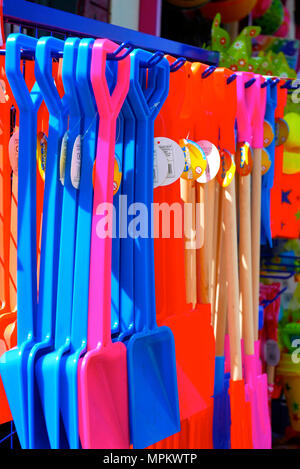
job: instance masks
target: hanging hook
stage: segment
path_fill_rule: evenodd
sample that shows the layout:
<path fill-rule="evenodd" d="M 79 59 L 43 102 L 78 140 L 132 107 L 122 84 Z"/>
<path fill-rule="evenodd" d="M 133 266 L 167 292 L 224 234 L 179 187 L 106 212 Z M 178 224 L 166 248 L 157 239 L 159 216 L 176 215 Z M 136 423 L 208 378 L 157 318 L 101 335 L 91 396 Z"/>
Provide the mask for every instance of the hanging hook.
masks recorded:
<path fill-rule="evenodd" d="M 227 84 L 229 85 L 231 83 L 235 80 L 236 80 L 237 76 L 237 74 L 231 74 L 230 77 L 227 78 Z"/>
<path fill-rule="evenodd" d="M 115 60 L 119 61 L 124 59 L 126 57 L 134 50 L 134 46 L 128 41 L 124 42 L 112 53 L 107 56 L 109 60 Z M 118 55 L 124 48 L 125 50 L 125 51 L 122 55 Z"/>
<path fill-rule="evenodd" d="M 261 86 L 261 88 L 264 88 L 270 85 L 271 85 L 272 81 L 272 79 L 270 78 L 266 80 L 265 81 Z"/>
<path fill-rule="evenodd" d="M 277 78 L 272 79 L 271 86 L 273 88 L 278 85 L 279 81 L 280 83 L 280 78 L 276 77 Z"/>
<path fill-rule="evenodd" d="M 271 304 L 277 300 L 287 289 L 287 287 L 284 288 L 280 291 L 278 293 L 275 297 L 270 300 L 263 300 L 261 303 L 261 307 L 262 305 L 264 309 Z"/>
<path fill-rule="evenodd" d="M 203 77 L 201 78 L 206 78 L 214 72 L 217 67 L 212 65 L 208 67 L 204 70 L 204 71 L 201 76 Z"/>
<path fill-rule="evenodd" d="M 246 90 L 247 89 L 253 85 L 256 81 L 256 78 L 253 77 L 253 78 L 247 81 L 244 86 L 245 86 Z"/>
<path fill-rule="evenodd" d="M 281 85 L 281 88 L 283 89 L 286 88 L 287 90 L 292 82 L 292 80 L 290 79 L 288 80 L 287 80 L 285 84 Z"/>
<path fill-rule="evenodd" d="M 151 68 L 153 67 L 161 61 L 164 57 L 164 53 L 161 51 L 156 51 L 147 61 L 141 65 L 144 68 Z"/>
<path fill-rule="evenodd" d="M 170 72 L 175 72 L 179 70 L 185 63 L 187 59 L 183 57 L 179 57 L 178 59 L 173 62 L 174 63 L 170 65 Z"/>

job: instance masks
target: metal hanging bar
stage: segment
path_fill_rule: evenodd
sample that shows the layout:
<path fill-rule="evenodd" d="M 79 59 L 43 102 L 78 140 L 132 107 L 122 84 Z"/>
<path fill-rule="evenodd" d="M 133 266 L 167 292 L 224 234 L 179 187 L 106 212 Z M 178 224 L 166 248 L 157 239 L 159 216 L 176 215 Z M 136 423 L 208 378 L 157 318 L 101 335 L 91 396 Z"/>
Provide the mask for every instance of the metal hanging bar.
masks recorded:
<path fill-rule="evenodd" d="M 210 65 L 218 65 L 219 61 L 219 53 L 203 49 L 193 46 L 139 32 L 125 28 L 91 19 L 67 12 L 62 11 L 41 5 L 32 3 L 25 0 L 3 0 L 3 16 L 4 22 L 22 25 L 29 28 L 45 30 L 49 30 L 63 35 L 67 33 L 70 35 L 81 37 L 108 38 L 115 42 L 120 44 L 127 41 L 136 48 L 141 48 L 150 51 L 161 51 L 174 57 L 184 57 L 191 61 L 201 62 Z"/>

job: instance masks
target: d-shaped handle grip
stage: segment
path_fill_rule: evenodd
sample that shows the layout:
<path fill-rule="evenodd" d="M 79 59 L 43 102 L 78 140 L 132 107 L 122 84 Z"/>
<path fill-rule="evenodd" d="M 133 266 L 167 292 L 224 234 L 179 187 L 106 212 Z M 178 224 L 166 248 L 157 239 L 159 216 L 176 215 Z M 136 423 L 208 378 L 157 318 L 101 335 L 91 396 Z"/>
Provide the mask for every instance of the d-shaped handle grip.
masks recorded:
<path fill-rule="evenodd" d="M 94 40 L 90 38 L 88 39 L 82 39 L 79 44 L 78 53 L 76 73 L 76 78 L 78 91 L 81 99 L 81 104 L 84 111 L 87 116 L 94 117 L 97 111 L 96 106 L 95 99 L 90 79 L 90 74 L 92 51 Z"/>
<path fill-rule="evenodd" d="M 43 94 L 44 99 L 50 114 L 56 116 L 63 112 L 63 108 L 62 101 L 60 97 L 52 75 L 52 59 L 53 53 L 57 53 L 62 51 L 64 47 L 64 41 L 58 39 L 52 36 L 44 37 L 38 40 L 36 51 L 35 72 L 35 76 Z"/>
<path fill-rule="evenodd" d="M 120 61 L 118 61 L 118 71 L 117 73 L 116 86 L 110 94 L 106 77 L 106 67 L 107 55 L 114 52 L 118 46 L 115 43 L 107 39 L 100 39 L 95 41 L 92 52 L 91 71 L 91 79 L 98 109 L 100 113 L 100 117 L 107 117 L 116 119 L 121 109 L 129 88 L 130 58 L 127 57 Z"/>
<path fill-rule="evenodd" d="M 34 52 L 36 51 L 37 39 L 19 33 L 17 34 L 12 34 L 8 36 L 6 44 L 6 59 L 5 68 L 7 77 L 20 111 L 30 111 L 41 104 L 41 99 L 38 88 L 34 86 L 32 94 L 29 91 L 20 68 L 21 52 L 25 49 Z"/>
<path fill-rule="evenodd" d="M 153 67 L 148 70 L 148 81 L 153 80 L 156 84 L 155 88 L 151 94 L 144 91 L 140 80 L 140 69 L 145 67 L 145 64 L 149 62 L 153 55 L 149 52 L 137 48 L 131 55 L 132 66 L 131 67 L 131 76 L 130 78 L 132 85 L 129 92 L 129 98 L 135 110 L 136 115 L 141 118 L 149 117 L 154 120 L 157 116 L 168 95 L 169 87 L 170 67 L 168 61 L 165 57 Z"/>

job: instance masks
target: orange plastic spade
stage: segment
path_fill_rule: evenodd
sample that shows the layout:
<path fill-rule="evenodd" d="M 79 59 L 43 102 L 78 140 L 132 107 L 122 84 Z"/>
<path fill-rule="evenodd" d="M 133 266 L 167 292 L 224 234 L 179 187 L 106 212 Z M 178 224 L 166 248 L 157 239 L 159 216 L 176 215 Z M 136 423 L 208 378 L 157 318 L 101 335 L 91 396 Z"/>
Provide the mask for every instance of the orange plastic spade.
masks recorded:
<path fill-rule="evenodd" d="M 172 222 L 170 224 L 170 238 L 166 239 L 161 236 L 154 239 L 155 265 L 155 285 L 156 297 L 157 319 L 159 323 L 167 316 L 171 313 L 182 311 L 185 307 L 186 303 L 186 299 L 184 273 L 184 247 L 182 238 L 174 238 L 174 228 Z M 166 100 L 155 122 L 155 137 L 167 137 L 178 143 L 182 135 L 181 130 L 177 123 L 177 117 L 182 109 L 187 84 L 186 77 L 186 69 L 183 67 L 177 71 L 170 74 L 170 91 Z M 175 203 L 181 203 L 180 192 L 180 180 L 176 180 L 172 185 L 158 187 L 154 191 L 154 203 L 168 203 L 170 207 Z M 169 56 L 166 56 L 171 66 L 175 59 Z M 175 94 L 176 89 L 180 89 L 180 93 Z M 171 288 L 172 295 L 168 294 Z"/>
<path fill-rule="evenodd" d="M 174 436 L 165 440 L 155 447 L 161 448 L 211 448 L 211 439 L 209 429 L 209 415 L 207 407 L 207 401 L 212 394 L 214 367 L 214 341 L 213 332 L 210 328 L 210 305 L 200 305 L 193 310 L 186 300 L 184 270 L 184 244 L 183 239 L 172 239 L 165 240 L 164 246 L 166 263 L 160 266 L 160 259 L 156 257 L 156 274 L 159 266 L 164 271 L 159 289 L 165 288 L 172 302 L 158 319 L 160 324 L 170 327 L 174 335 L 175 341 L 178 385 L 181 423 L 181 431 Z M 166 136 L 178 142 L 183 138 L 193 138 L 194 125 L 193 106 L 193 77 L 190 63 L 186 63 L 180 70 L 171 74 L 169 95 L 156 123 L 156 136 L 162 136 L 157 133 L 164 131 Z M 170 203 L 181 202 L 179 182 L 168 187 L 159 200 Z M 184 96 L 184 102 L 177 92 L 179 88 Z M 156 189 L 156 196 L 164 191 Z"/>

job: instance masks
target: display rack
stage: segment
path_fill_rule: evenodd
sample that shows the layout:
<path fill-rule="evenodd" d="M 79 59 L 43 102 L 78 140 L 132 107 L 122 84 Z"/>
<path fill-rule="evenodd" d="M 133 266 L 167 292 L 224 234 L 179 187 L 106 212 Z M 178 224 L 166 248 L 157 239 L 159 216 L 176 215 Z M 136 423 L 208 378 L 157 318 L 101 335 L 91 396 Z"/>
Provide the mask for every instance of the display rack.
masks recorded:
<path fill-rule="evenodd" d="M 102 38 L 107 38 L 119 44 L 128 43 L 134 48 L 140 48 L 153 52 L 160 51 L 175 57 L 182 57 L 190 61 L 196 61 L 211 65 L 217 66 L 219 62 L 219 54 L 216 52 L 158 37 L 102 22 L 37 4 L 24 0 L 0 0 L 0 8 L 2 4 L 3 19 L 4 23 L 18 25 L 24 28 L 32 28 L 33 30 L 60 34 L 64 36 L 68 36 Z M 14 448 L 19 445 L 13 422 L 0 426 L 0 447 L 7 447 Z"/>
<path fill-rule="evenodd" d="M 114 25 L 87 18 L 74 14 L 47 7 L 24 0 L 3 0 L 3 16 L 4 22 L 53 32 L 81 37 L 108 38 L 113 41 L 120 44 L 128 41 L 132 46 L 150 51 L 160 51 L 175 57 L 184 57 L 188 60 L 201 62 L 210 65 L 218 65 L 220 55 L 216 52 L 154 36 Z"/>

